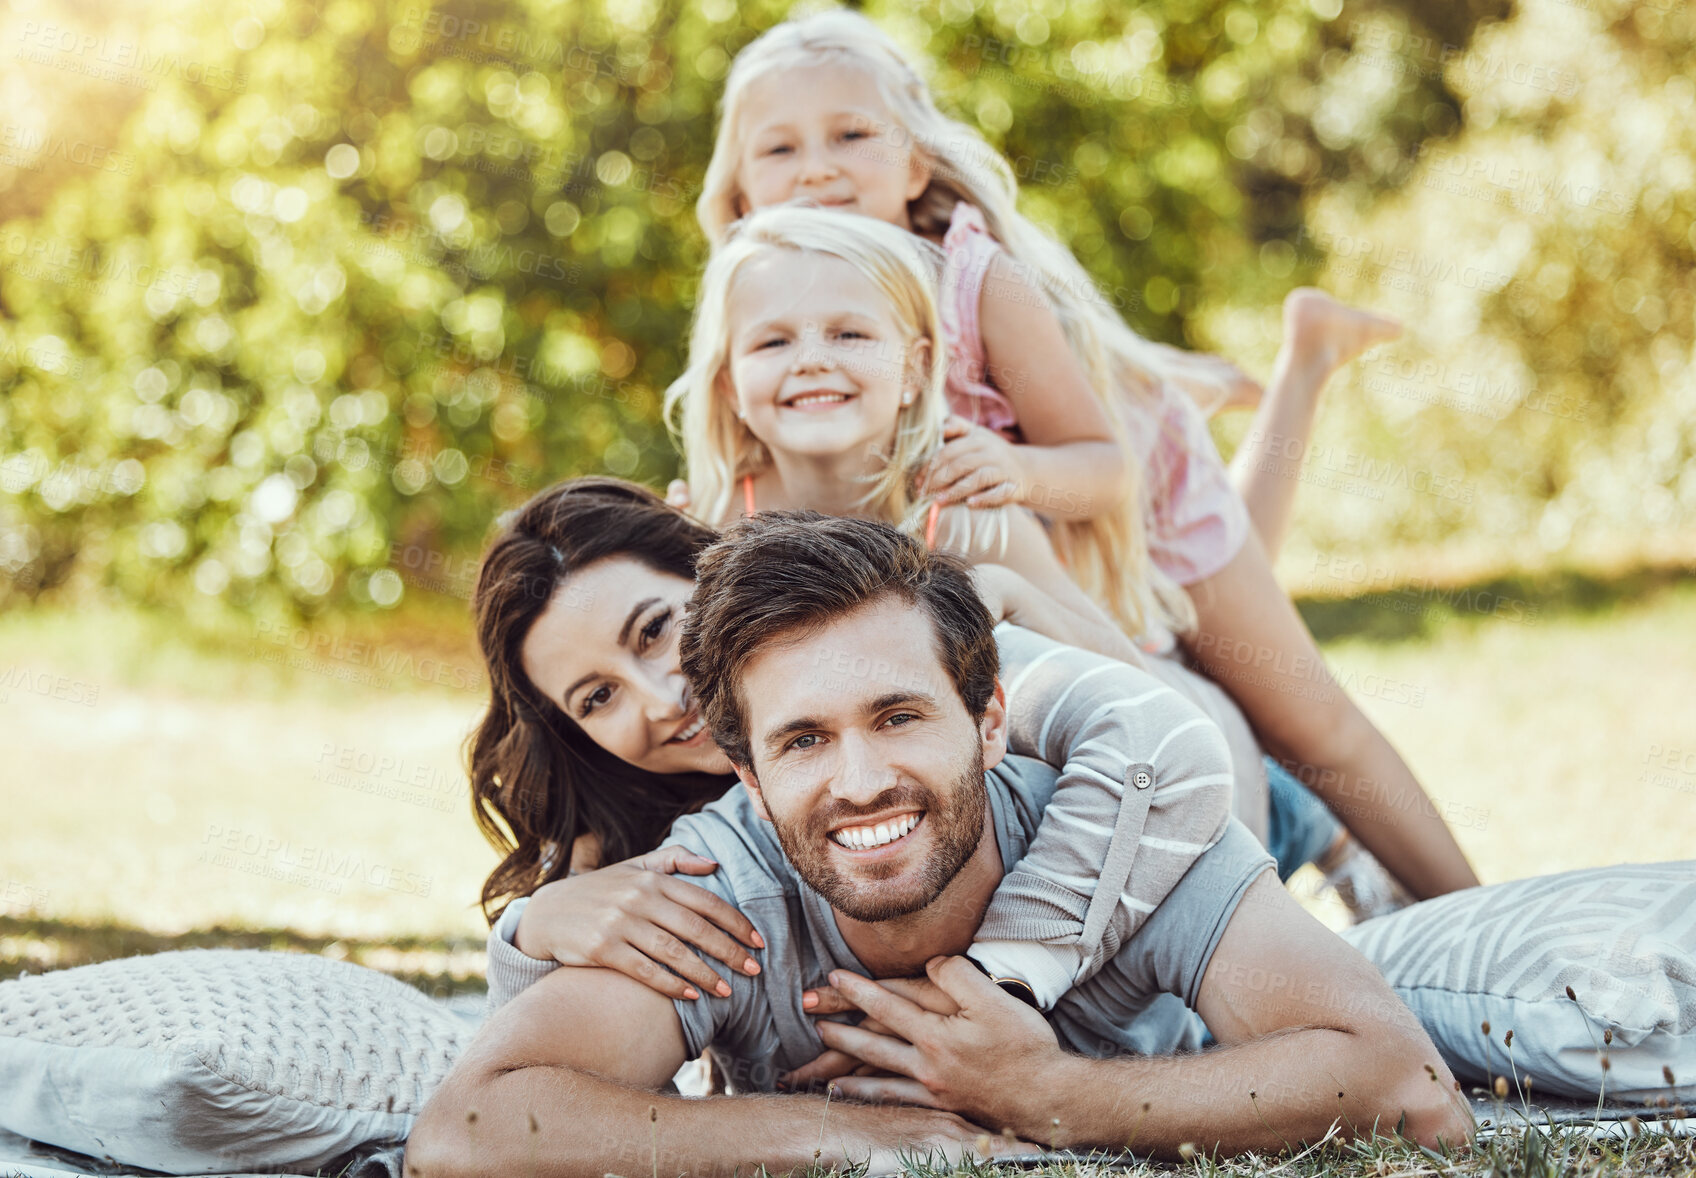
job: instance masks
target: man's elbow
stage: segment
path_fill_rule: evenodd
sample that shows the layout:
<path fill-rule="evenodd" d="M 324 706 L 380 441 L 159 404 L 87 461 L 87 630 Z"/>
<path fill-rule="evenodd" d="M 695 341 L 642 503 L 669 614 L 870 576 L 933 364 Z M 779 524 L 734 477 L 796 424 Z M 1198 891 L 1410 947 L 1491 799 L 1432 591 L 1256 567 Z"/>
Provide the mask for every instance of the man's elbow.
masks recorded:
<path fill-rule="evenodd" d="M 409 1133 L 404 1150 L 403 1178 L 457 1178 L 478 1172 L 478 1157 L 473 1148 L 473 1135 L 477 1117 L 474 1084 L 466 1077 L 450 1076 L 426 1104 Z"/>
<path fill-rule="evenodd" d="M 1469 1104 L 1457 1089 L 1452 1075 L 1427 1044 L 1422 1051 L 1410 1044 L 1410 1049 L 1398 1055 L 1393 1082 L 1389 1085 L 1384 1104 L 1389 1118 L 1380 1121 L 1381 1130 L 1401 1124 L 1404 1136 L 1429 1149 L 1457 1148 L 1470 1140 L 1476 1127 Z"/>

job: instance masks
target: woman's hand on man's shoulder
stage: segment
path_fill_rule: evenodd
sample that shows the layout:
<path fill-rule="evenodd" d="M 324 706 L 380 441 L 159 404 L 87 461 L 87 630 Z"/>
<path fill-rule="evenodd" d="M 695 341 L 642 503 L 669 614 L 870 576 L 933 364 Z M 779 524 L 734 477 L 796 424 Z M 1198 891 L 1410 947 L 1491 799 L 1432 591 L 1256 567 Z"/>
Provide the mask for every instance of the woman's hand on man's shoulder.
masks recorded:
<path fill-rule="evenodd" d="M 752 976 L 761 968 L 748 950 L 762 950 L 766 944 L 748 920 L 731 904 L 704 888 L 675 877 L 679 874 L 708 875 L 717 870 L 717 863 L 679 846 L 666 846 L 640 856 L 545 884 L 536 891 L 520 915 L 513 943 L 526 956 L 570 966 L 607 968 L 621 972 L 674 999 L 693 1000 L 705 993 L 728 997 L 729 985 L 701 957 L 703 952 L 737 972 Z M 581 839 L 573 846 L 573 863 L 577 862 Z"/>

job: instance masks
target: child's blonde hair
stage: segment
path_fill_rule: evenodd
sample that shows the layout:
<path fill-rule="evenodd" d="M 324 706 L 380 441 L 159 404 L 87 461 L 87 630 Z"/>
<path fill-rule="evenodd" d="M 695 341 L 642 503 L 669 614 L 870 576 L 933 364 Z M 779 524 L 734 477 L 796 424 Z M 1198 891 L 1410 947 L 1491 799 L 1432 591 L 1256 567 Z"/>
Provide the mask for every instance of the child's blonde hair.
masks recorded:
<path fill-rule="evenodd" d="M 931 277 L 937 247 L 881 220 L 824 209 L 777 205 L 738 221 L 706 266 L 697 297 L 686 371 L 665 390 L 665 415 L 684 452 L 694 514 L 716 526 L 730 515 L 737 481 L 770 465 L 770 453 L 736 414 L 731 396 L 729 297 L 737 275 L 745 264 L 773 250 L 807 251 L 839 258 L 851 264 L 875 286 L 905 334 L 880 362 L 900 365 L 903 383 L 916 384 L 911 402 L 900 408 L 887 462 L 855 507 L 915 532 L 923 521 L 924 507 L 912 494 L 913 478 L 940 446 L 947 412 L 945 349 Z M 919 337 L 930 341 L 929 358 L 916 382 L 910 381 L 909 351 Z"/>
<path fill-rule="evenodd" d="M 780 23 L 749 43 L 734 60 L 721 101 L 718 131 L 696 213 L 711 246 L 718 249 L 747 201 L 737 182 L 742 151 L 741 128 L 752 82 L 772 72 L 824 64 L 848 64 L 867 72 L 886 106 L 933 169 L 930 184 L 907 208 L 915 234 L 941 235 L 948 229 L 956 202 L 964 199 L 982 211 L 991 234 L 1024 272 L 1040 280 L 1073 351 L 1107 409 L 1115 437 L 1132 468 L 1126 500 L 1089 520 L 1058 520 L 1050 532 L 1056 550 L 1079 585 L 1105 605 L 1132 637 L 1161 625 L 1182 633 L 1195 628 L 1194 608 L 1186 592 L 1149 560 L 1142 510 L 1141 474 L 1126 442 L 1119 398 L 1143 398 L 1149 407 L 1167 364 L 1158 347 L 1131 331 L 1067 248 L 1016 210 L 1017 182 L 1007 160 L 976 130 L 941 113 L 916 65 L 874 22 L 844 8 Z"/>

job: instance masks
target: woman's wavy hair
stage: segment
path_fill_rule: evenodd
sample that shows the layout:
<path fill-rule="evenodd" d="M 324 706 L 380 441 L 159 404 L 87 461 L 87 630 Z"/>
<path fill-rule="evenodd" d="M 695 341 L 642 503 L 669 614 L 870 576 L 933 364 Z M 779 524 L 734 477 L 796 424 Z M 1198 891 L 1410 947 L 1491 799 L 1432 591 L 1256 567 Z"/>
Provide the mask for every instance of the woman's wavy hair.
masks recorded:
<path fill-rule="evenodd" d="M 697 219 L 714 251 L 726 241 L 731 225 L 751 210 L 738 181 L 744 144 L 742 134 L 752 83 L 771 72 L 841 63 L 864 71 L 899 127 L 933 171 L 929 185 L 907 207 L 914 234 L 945 234 L 957 201 L 965 200 L 981 210 L 991 235 L 1046 294 L 1076 357 L 1105 406 L 1123 449 L 1126 441 L 1121 413 L 1153 410 L 1152 396 L 1164 379 L 1183 384 L 1203 404 L 1218 403 L 1225 387 L 1196 388 L 1196 379 L 1173 371 L 1161 348 L 1134 332 L 1067 247 L 1016 209 L 1018 184 L 1011 164 L 978 130 L 940 111 L 920 67 L 887 33 L 867 17 L 847 9 L 832 9 L 772 26 L 738 52 L 727 77 L 714 147 L 696 206 Z M 1196 614 L 1188 595 L 1148 557 L 1141 470 L 1133 470 L 1133 489 L 1117 507 L 1086 521 L 1057 520 L 1050 537 L 1073 578 L 1136 637 L 1153 623 L 1181 632 L 1193 629 Z"/>
<path fill-rule="evenodd" d="M 677 816 L 727 790 L 726 777 L 708 774 L 665 776 L 641 771 L 598 746 L 567 713 L 533 684 L 522 664 L 522 644 L 566 577 L 603 558 L 626 555 L 658 571 L 694 580 L 696 556 L 717 537 L 713 530 L 670 506 L 647 487 L 608 477 L 585 477 L 565 481 L 542 492 L 509 516 L 483 558 L 472 601 L 478 640 L 489 675 L 491 698 L 487 712 L 466 743 L 474 820 L 502 858 L 483 886 L 480 906 L 492 925 L 509 902 L 567 874 L 573 842 L 590 832 L 600 839 L 602 865 L 654 849 Z"/>

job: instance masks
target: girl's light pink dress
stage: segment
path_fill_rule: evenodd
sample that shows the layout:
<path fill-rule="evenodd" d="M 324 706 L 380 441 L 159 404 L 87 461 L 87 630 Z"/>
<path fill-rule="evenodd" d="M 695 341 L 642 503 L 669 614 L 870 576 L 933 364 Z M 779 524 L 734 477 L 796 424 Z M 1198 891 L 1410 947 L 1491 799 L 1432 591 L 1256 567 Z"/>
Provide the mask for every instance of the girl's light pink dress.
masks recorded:
<path fill-rule="evenodd" d="M 1155 395 L 1127 399 L 1121 407 L 1133 451 L 1145 474 L 1144 505 L 1149 552 L 1154 563 L 1181 585 L 1193 584 L 1221 571 L 1239 551 L 1251 525 L 1246 508 L 1234 487 L 1199 410 L 1182 391 L 1162 381 Z M 950 351 L 946 390 L 952 412 L 1020 442 L 1016 410 L 1007 396 L 986 381 L 986 358 L 980 322 L 981 291 L 993 256 L 1003 248 L 991 237 L 981 211 L 967 201 L 957 202 L 942 244 L 946 258 L 940 286 L 942 327 Z"/>

